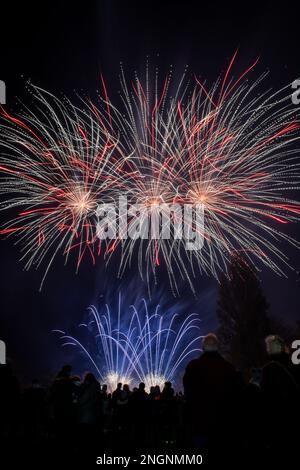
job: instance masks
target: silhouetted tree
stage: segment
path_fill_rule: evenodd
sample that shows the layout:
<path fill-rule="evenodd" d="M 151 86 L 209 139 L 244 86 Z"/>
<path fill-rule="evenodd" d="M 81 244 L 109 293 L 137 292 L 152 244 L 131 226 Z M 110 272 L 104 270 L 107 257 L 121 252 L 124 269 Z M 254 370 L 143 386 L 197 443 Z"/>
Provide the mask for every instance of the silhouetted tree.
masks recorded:
<path fill-rule="evenodd" d="M 220 326 L 218 333 L 223 351 L 228 354 L 236 366 L 240 368 L 251 367 L 259 367 L 264 363 L 265 357 L 265 348 L 264 339 L 269 332 L 270 324 L 267 313 L 269 307 L 263 292 L 259 279 L 251 266 L 242 258 L 236 256 L 232 260 L 228 271 L 228 275 L 222 274 L 220 281 L 219 294 L 217 312 Z"/>

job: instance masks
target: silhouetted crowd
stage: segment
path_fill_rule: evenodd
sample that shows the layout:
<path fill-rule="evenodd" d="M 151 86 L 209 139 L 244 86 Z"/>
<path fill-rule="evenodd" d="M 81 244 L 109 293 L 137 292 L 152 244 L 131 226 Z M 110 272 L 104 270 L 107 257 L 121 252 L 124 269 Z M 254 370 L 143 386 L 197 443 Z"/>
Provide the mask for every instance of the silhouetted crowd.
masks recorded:
<path fill-rule="evenodd" d="M 218 338 L 212 333 L 203 338 L 202 355 L 188 364 L 183 379 L 183 392 L 175 393 L 171 383 L 167 381 L 162 389 L 157 385 L 146 391 L 144 383 L 131 390 L 128 384 L 119 383 L 111 394 L 106 384 L 100 384 L 90 371 L 82 378 L 72 374 L 72 366 L 66 365 L 61 369 L 50 386 L 45 389 L 37 380 L 33 380 L 31 386 L 21 391 L 20 386 L 9 365 L 0 366 L 0 408 L 1 424 L 0 435 L 2 443 L 21 442 L 47 449 L 59 449 L 71 456 L 88 449 L 109 450 L 126 449 L 127 452 L 148 449 L 174 452 L 180 449 L 197 450 L 220 456 L 229 451 L 248 457 L 260 452 L 269 458 L 277 458 L 279 452 L 287 457 L 298 447 L 298 427 L 300 423 L 300 368 L 293 364 L 283 340 L 278 336 L 270 336 L 265 340 L 269 361 L 261 368 L 240 372 L 219 353 Z"/>

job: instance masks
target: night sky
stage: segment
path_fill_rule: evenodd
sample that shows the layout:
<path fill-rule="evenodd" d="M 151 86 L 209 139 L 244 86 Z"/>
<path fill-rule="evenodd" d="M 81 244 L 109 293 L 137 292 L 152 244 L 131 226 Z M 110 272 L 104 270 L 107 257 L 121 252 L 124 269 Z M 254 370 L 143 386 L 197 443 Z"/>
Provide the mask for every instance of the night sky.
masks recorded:
<path fill-rule="evenodd" d="M 29 78 L 33 83 L 54 93 L 63 92 L 71 98 L 74 91 L 87 94 L 93 98 L 100 87 L 100 72 L 104 75 L 112 99 L 117 94 L 119 66 L 121 60 L 129 73 L 144 70 L 147 56 L 164 71 L 172 64 L 179 76 L 187 63 L 190 70 L 212 83 L 224 70 L 237 46 L 240 50 L 235 68 L 236 73 L 246 68 L 259 56 L 260 60 L 256 69 L 258 74 L 267 69 L 271 70 L 266 83 L 275 89 L 300 77 L 299 42 L 299 10 L 293 2 L 280 6 L 272 2 L 242 2 L 237 6 L 229 2 L 175 1 L 149 1 L 100 0 L 77 3 L 73 2 L 5 2 L 1 7 L 1 43 L 0 79 L 6 81 L 8 110 L 17 110 L 16 97 L 24 101 L 29 100 L 24 86 Z M 84 263 L 79 273 L 75 275 L 75 263 L 70 262 L 66 267 L 62 257 L 57 259 L 46 280 L 43 290 L 38 292 L 44 269 L 26 272 L 18 260 L 20 255 L 12 237 L 0 242 L 1 269 L 0 300 L 0 338 L 6 340 L 8 352 L 17 372 L 26 382 L 36 375 L 43 378 L 49 377 L 68 359 L 51 331 L 55 328 L 69 329 L 81 321 L 89 304 L 98 301 L 100 295 L 124 288 L 131 279 L 130 287 L 143 294 L 146 288 L 132 270 L 123 281 L 116 281 L 113 265 L 107 273 L 99 263 L 94 267 Z M 299 298 L 300 276 L 290 271 L 288 279 L 279 278 L 272 272 L 263 269 L 261 278 L 270 306 L 271 313 L 291 324 L 299 317 Z M 199 311 L 203 324 L 203 333 L 216 326 L 215 312 L 217 284 L 212 278 L 202 277 L 196 283 L 198 295 L 196 299 L 187 288 L 180 299 L 173 299 L 167 280 L 162 280 L 155 294 L 158 302 L 163 298 L 170 304 L 183 305 L 185 312 Z M 286 248 L 293 267 L 300 269 L 300 253 L 291 248 Z M 292 226 L 287 230 L 299 240 L 300 227 Z"/>

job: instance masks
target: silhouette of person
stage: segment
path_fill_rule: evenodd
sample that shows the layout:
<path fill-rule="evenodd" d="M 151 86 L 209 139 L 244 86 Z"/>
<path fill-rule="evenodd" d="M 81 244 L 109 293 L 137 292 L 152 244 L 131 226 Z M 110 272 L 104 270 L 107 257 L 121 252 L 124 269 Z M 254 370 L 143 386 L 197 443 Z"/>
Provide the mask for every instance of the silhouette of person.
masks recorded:
<path fill-rule="evenodd" d="M 148 394 L 145 390 L 145 383 L 141 382 L 139 385 L 138 389 L 133 392 L 130 398 L 130 411 L 132 416 L 133 432 L 133 438 L 137 443 L 138 445 L 142 446 L 146 443 L 149 421 L 149 407 Z"/>
<path fill-rule="evenodd" d="M 118 422 L 120 429 L 124 431 L 128 428 L 129 420 L 129 402 L 131 394 L 131 392 L 128 384 L 124 384 L 122 392 L 117 402 L 118 418 Z"/>
<path fill-rule="evenodd" d="M 99 424 L 100 424 L 101 408 L 100 384 L 96 379 L 93 373 L 87 372 L 84 377 L 82 394 L 79 397 L 77 403 L 77 414 L 80 431 L 79 432 L 82 443 L 89 445 L 96 445 L 96 437 Z"/>
<path fill-rule="evenodd" d="M 91 424 L 93 425 L 97 423 L 99 419 L 99 415 L 100 407 L 99 409 L 100 399 L 100 384 L 96 379 L 93 373 L 87 372 L 84 377 L 83 388 L 82 394 L 79 396 L 77 404 L 78 406 L 78 419 L 79 423 L 84 424 Z"/>
<path fill-rule="evenodd" d="M 291 449 L 293 440 L 295 440 L 297 435 L 296 427 L 299 422 L 299 405 L 300 393 L 296 378 L 294 374 L 295 368 L 290 359 L 286 350 L 286 346 L 282 338 L 276 335 L 269 335 L 265 341 L 269 360 L 262 370 L 261 387 L 265 414 L 264 427 L 268 446 L 274 449 Z M 290 430 L 290 433 L 285 432 L 286 428 Z"/>
<path fill-rule="evenodd" d="M 107 384 L 103 384 L 100 392 L 101 402 L 101 412 L 102 418 L 101 418 L 103 426 L 103 433 L 107 433 L 110 427 L 111 423 L 111 414 L 112 410 L 111 401 L 111 397 L 109 393 L 108 395 L 108 388 Z"/>
<path fill-rule="evenodd" d="M 122 388 L 123 384 L 121 382 L 117 384 L 117 388 L 113 391 L 112 396 L 112 405 L 114 410 L 116 410 L 118 403 L 122 398 Z"/>
<path fill-rule="evenodd" d="M 72 367 L 69 365 L 64 365 L 57 375 L 51 387 L 50 394 L 50 404 L 52 408 L 54 421 L 55 431 L 57 437 L 63 440 L 70 436 L 71 431 L 76 418 L 75 407 L 73 400 L 74 385 L 71 378 Z"/>
<path fill-rule="evenodd" d="M 172 382 L 166 381 L 161 395 L 162 429 L 162 439 L 165 444 L 174 444 L 174 431 L 176 416 L 176 406 L 175 393 L 171 383 Z"/>
<path fill-rule="evenodd" d="M 189 437 L 190 442 L 196 447 L 219 446 L 230 433 L 229 426 L 233 421 L 234 413 L 234 405 L 235 399 L 240 389 L 239 381 L 234 367 L 220 355 L 218 337 L 214 334 L 210 333 L 203 338 L 203 352 L 200 357 L 191 361 L 186 368 L 183 380 L 184 389 L 186 400 L 186 408 Z"/>

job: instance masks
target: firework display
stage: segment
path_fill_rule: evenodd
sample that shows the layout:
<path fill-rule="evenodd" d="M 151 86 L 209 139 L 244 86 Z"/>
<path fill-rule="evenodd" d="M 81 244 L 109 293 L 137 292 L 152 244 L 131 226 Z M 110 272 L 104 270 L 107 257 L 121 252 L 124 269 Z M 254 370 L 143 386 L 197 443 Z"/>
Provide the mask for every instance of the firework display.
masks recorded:
<path fill-rule="evenodd" d="M 119 276 L 136 260 L 140 275 L 148 281 L 162 265 L 166 268 L 172 288 L 176 291 L 179 279 L 187 280 L 193 290 L 193 280 L 199 272 L 211 274 L 217 278 L 220 272 L 226 271 L 228 260 L 237 252 L 259 267 L 265 265 L 279 274 L 285 274 L 285 267 L 290 265 L 279 244 L 284 240 L 299 248 L 298 243 L 284 230 L 285 224 L 299 220 L 300 205 L 292 193 L 299 188 L 299 159 L 298 152 L 299 128 L 297 109 L 292 104 L 288 86 L 276 92 L 265 91 L 266 73 L 251 82 L 255 62 L 237 78 L 233 73 L 235 53 L 224 75 L 209 89 L 196 77 L 188 79 L 186 71 L 175 90 L 171 71 L 161 83 L 157 75 L 153 78 L 147 66 L 144 80 L 136 76 L 130 85 L 121 67 L 121 104 L 117 107 L 111 103 L 103 78 L 102 83 L 103 92 L 97 105 L 89 100 L 83 100 L 76 106 L 65 98 L 61 100 L 34 86 L 30 87 L 35 103 L 31 109 L 26 108 L 15 117 L 5 109 L 1 109 L 1 135 L 0 178 L 1 210 L 8 214 L 8 220 L 1 230 L 2 235 L 16 234 L 27 268 L 45 263 L 44 279 L 57 253 L 63 253 L 67 260 L 71 253 L 76 252 L 77 268 L 87 256 L 95 263 L 96 255 L 102 257 L 105 263 L 116 258 Z M 169 206 L 202 205 L 204 209 L 204 224 L 201 230 L 204 243 L 200 250 L 186 250 L 187 233 L 193 232 L 193 219 L 181 238 L 173 233 L 170 238 L 128 236 L 136 221 L 133 214 L 113 238 L 98 237 L 96 210 L 100 203 L 117 204 L 120 196 L 126 196 L 128 202 L 148 210 L 147 217 L 159 209 L 161 218 Z"/>
<path fill-rule="evenodd" d="M 197 314 L 190 314 L 181 319 L 177 313 L 161 311 L 158 304 L 151 313 L 145 299 L 126 308 L 122 303 L 121 294 L 119 294 L 117 311 L 107 304 L 100 311 L 93 305 L 89 307 L 89 318 L 87 322 L 78 325 L 88 331 L 88 336 L 86 342 L 59 330 L 53 330 L 59 333 L 63 346 L 75 346 L 83 354 L 97 374 L 102 384 L 106 383 L 111 391 L 115 390 L 119 382 L 134 386 L 141 382 L 145 383 L 147 390 L 152 386 L 158 385 L 162 387 L 166 381 L 171 381 L 178 376 L 179 370 L 186 365 L 187 361 L 200 352 L 199 346 L 201 337 L 199 324 L 200 320 Z"/>

